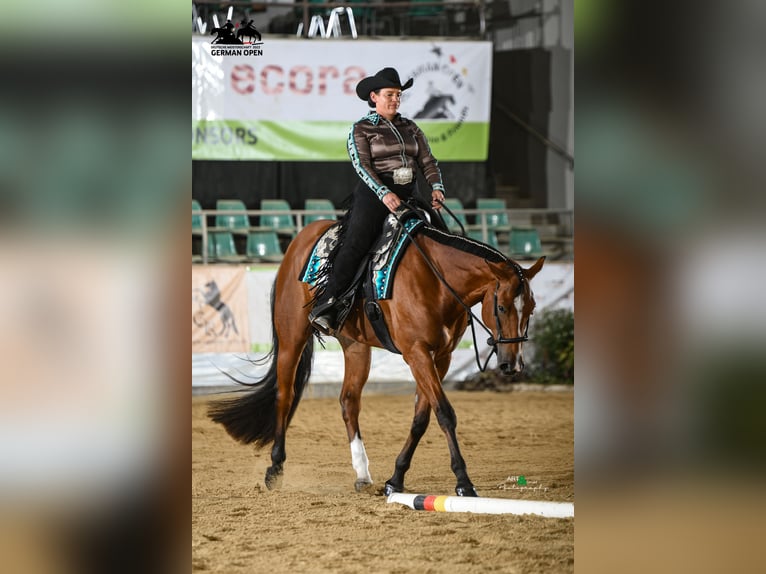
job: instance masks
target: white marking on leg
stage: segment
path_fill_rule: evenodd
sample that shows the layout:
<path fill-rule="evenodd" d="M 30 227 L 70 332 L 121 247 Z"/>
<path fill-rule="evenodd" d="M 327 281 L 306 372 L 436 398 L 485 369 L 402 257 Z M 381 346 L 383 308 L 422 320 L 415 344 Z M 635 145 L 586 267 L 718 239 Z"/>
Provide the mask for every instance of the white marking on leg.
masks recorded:
<path fill-rule="evenodd" d="M 373 483 L 369 471 L 369 462 L 363 442 L 357 432 L 354 438 L 350 443 L 351 454 L 352 458 L 352 465 L 357 474 L 357 479 Z"/>

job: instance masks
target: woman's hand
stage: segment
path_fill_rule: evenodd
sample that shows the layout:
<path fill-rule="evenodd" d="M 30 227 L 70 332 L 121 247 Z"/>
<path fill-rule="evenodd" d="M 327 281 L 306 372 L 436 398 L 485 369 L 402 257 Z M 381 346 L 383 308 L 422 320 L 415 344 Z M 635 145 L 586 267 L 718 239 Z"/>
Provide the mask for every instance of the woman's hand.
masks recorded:
<path fill-rule="evenodd" d="M 441 202 L 443 202 L 445 197 L 441 191 L 437 190 L 432 190 L 432 207 L 437 210 L 441 210 L 442 206 Z"/>
<path fill-rule="evenodd" d="M 400 206 L 401 202 L 400 198 L 396 194 L 392 192 L 388 192 L 387 194 L 383 196 L 382 201 L 386 206 L 392 213 L 396 211 L 396 209 Z"/>

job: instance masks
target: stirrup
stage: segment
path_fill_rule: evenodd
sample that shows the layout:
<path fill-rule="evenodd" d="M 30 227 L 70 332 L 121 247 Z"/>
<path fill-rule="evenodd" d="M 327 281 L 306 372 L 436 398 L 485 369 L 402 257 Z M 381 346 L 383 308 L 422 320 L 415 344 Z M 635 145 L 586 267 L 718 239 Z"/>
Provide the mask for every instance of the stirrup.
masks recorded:
<path fill-rule="evenodd" d="M 323 331 L 329 334 L 333 333 L 335 329 L 335 323 L 337 315 L 336 304 L 337 302 L 334 296 L 327 301 L 317 305 L 309 312 L 308 319 L 311 324 Z"/>
<path fill-rule="evenodd" d="M 335 332 L 335 327 L 331 318 L 329 315 L 320 315 L 310 320 L 313 326 L 321 331 L 331 335 Z"/>
<path fill-rule="evenodd" d="M 337 328 L 336 326 L 337 320 L 337 311 L 331 306 L 328 308 L 316 312 L 309 313 L 309 320 L 312 325 L 313 326 L 320 331 L 329 335 L 333 335 Z"/>
<path fill-rule="evenodd" d="M 333 309 L 337 301 L 334 297 L 332 297 L 324 302 L 315 304 L 309 313 L 308 317 L 310 322 L 312 322 L 321 315 L 325 315 L 332 309 Z"/>

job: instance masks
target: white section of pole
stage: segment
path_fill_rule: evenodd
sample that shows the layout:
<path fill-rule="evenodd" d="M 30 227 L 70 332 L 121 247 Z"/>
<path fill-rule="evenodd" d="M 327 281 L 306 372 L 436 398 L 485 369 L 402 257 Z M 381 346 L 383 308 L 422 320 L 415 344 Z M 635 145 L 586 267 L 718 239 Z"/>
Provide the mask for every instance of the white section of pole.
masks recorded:
<path fill-rule="evenodd" d="M 437 499 L 437 510 L 442 510 L 448 512 L 467 512 L 487 514 L 532 514 L 555 518 L 565 518 L 574 516 L 574 503 L 567 503 L 544 501 L 521 500 L 474 497 L 440 496 Z M 387 503 L 400 503 L 415 509 L 415 501 L 416 497 L 425 495 L 398 493 L 393 493 L 387 497 Z"/>

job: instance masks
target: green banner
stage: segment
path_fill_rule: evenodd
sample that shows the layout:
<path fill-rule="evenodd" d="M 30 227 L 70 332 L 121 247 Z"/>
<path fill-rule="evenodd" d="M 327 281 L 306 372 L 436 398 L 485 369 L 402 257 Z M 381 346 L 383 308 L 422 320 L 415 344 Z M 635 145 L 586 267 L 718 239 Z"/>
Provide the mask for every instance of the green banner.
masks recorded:
<path fill-rule="evenodd" d="M 325 161 L 349 161 L 346 145 L 351 123 L 343 122 L 237 120 L 192 120 L 192 159 L 199 160 Z M 489 124 L 485 122 L 452 122 L 420 120 L 418 124 L 428 139 L 434 156 L 441 161 L 486 161 L 489 136 Z"/>

